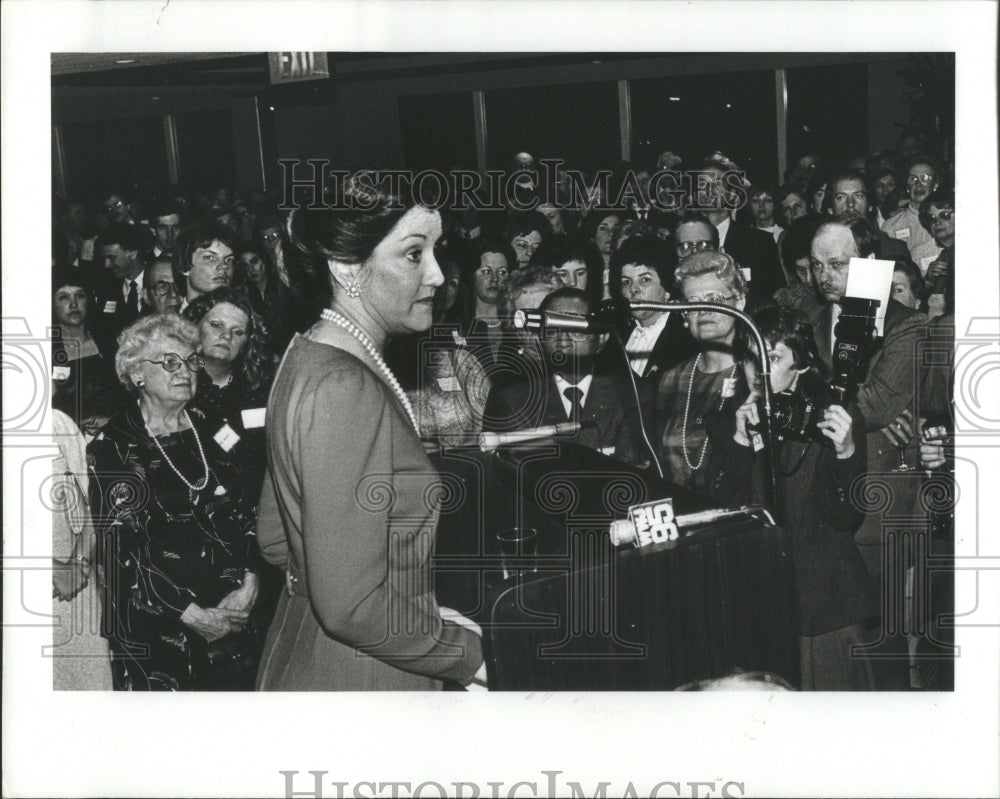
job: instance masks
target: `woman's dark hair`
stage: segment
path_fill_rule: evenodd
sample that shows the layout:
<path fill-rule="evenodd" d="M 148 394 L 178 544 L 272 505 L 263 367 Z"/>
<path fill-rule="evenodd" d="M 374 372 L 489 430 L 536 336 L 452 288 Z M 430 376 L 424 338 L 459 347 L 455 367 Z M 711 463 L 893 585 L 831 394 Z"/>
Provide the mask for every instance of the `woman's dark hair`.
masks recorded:
<path fill-rule="evenodd" d="M 611 296 L 617 299 L 622 297 L 621 281 L 623 268 L 628 265 L 641 265 L 655 271 L 664 289 L 673 292 L 673 265 L 663 241 L 653 235 L 631 237 L 611 256 L 609 272 L 609 289 Z"/>
<path fill-rule="evenodd" d="M 600 223 L 610 216 L 617 216 L 621 222 L 625 216 L 625 211 L 604 206 L 595 206 L 583 219 L 580 223 L 578 237 L 586 241 L 592 242 L 595 236 Z"/>
<path fill-rule="evenodd" d="M 236 258 L 232 287 L 236 289 L 241 289 L 249 283 L 246 268 L 241 259 L 243 254 L 252 253 L 258 256 L 264 265 L 268 284 L 272 288 L 275 281 L 279 280 L 271 254 L 266 247 L 252 241 L 242 241 L 235 250 Z"/>
<path fill-rule="evenodd" d="M 542 244 L 546 243 L 553 235 L 551 225 L 542 213 L 536 210 L 512 214 L 509 218 L 506 225 L 504 234 L 505 240 L 509 243 L 518 236 L 525 236 L 533 232 L 538 232 L 542 239 Z"/>
<path fill-rule="evenodd" d="M 785 215 L 783 207 L 783 203 L 789 196 L 794 195 L 798 196 L 806 203 L 807 211 L 811 211 L 811 196 L 806 185 L 799 183 L 786 183 L 779 188 L 776 198 L 776 215 L 779 219 L 780 223 L 787 229 L 790 223 Z"/>
<path fill-rule="evenodd" d="M 202 220 L 182 230 L 177 239 L 173 256 L 173 264 L 174 279 L 180 294 L 184 296 L 187 290 L 186 273 L 191 269 L 193 255 L 197 249 L 209 247 L 213 242 L 217 241 L 235 251 L 236 246 L 232 229 L 213 220 Z"/>
<path fill-rule="evenodd" d="M 532 260 L 532 264 L 546 267 L 556 270 L 568 262 L 578 261 L 584 264 L 587 274 L 587 293 L 599 304 L 603 293 L 603 259 L 593 242 L 574 237 L 558 237 L 539 247 Z"/>
<path fill-rule="evenodd" d="M 270 380 L 274 369 L 273 354 L 270 348 L 270 335 L 263 320 L 252 308 L 245 294 L 228 287 L 222 287 L 195 298 L 184 310 L 182 316 L 197 326 L 212 307 L 224 303 L 228 303 L 239 309 L 247 316 L 248 325 L 246 346 L 234 365 L 234 371 L 247 390 L 251 392 L 256 391 Z"/>
<path fill-rule="evenodd" d="M 512 246 L 505 241 L 490 237 L 480 236 L 474 243 L 469 252 L 469 257 L 461 264 L 463 277 L 471 277 L 481 266 L 482 255 L 486 253 L 497 253 L 504 256 L 509 272 L 514 271 L 517 267 L 517 256 Z"/>
<path fill-rule="evenodd" d="M 53 301 L 57 292 L 62 288 L 68 286 L 81 287 L 87 296 L 87 309 L 84 314 L 84 328 L 89 334 L 91 330 L 91 316 L 89 312 L 93 305 L 93 294 L 91 281 L 83 269 L 57 266 L 52 269 L 51 278 L 51 297 Z M 55 319 L 53 310 L 53 326 L 59 326 Z"/>
<path fill-rule="evenodd" d="M 359 171 L 348 177 L 329 182 L 324 198 L 324 207 L 315 209 L 303 207 L 291 212 L 286 228 L 284 255 L 293 285 L 299 286 L 305 294 L 324 289 L 328 298 L 335 292 L 329 264 L 331 260 L 351 265 L 364 263 L 405 214 L 417 204 L 408 192 L 397 193 L 388 191 L 383 182 L 376 183 L 372 172 Z"/>
<path fill-rule="evenodd" d="M 896 259 L 893 271 L 898 271 L 903 273 L 906 277 L 912 293 L 916 298 L 920 299 L 924 292 L 924 280 L 919 268 L 913 261 L 908 259 Z"/>
<path fill-rule="evenodd" d="M 929 212 L 930 207 L 933 206 L 939 209 L 946 209 L 954 211 L 955 206 L 954 191 L 946 188 L 938 188 L 922 201 L 918 210 L 919 221 L 926 231 L 931 232 L 932 222 Z"/>
<path fill-rule="evenodd" d="M 789 306 L 768 305 L 757 310 L 752 317 L 762 336 L 772 347 L 781 342 L 792 352 L 794 368 L 808 370 L 800 375 L 799 385 L 805 395 L 816 399 L 826 396 L 828 372 L 826 365 L 819 353 L 812 325 L 801 311 Z"/>

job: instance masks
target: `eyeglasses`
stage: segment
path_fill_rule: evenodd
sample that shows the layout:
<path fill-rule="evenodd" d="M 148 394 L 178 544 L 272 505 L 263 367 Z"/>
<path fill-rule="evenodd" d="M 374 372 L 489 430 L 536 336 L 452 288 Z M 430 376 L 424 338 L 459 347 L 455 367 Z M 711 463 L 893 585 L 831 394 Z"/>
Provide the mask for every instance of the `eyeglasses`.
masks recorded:
<path fill-rule="evenodd" d="M 534 253 L 537 249 L 539 245 L 531 242 L 525 239 L 517 238 L 512 241 L 512 246 L 518 251 Z"/>
<path fill-rule="evenodd" d="M 685 301 L 691 303 L 704 303 L 720 305 L 728 305 L 737 298 L 737 295 L 724 295 L 716 293 L 711 293 L 700 298 L 696 297 L 686 298 Z M 694 310 L 686 310 L 681 313 L 687 316 L 693 315 L 702 312 Z"/>
<path fill-rule="evenodd" d="M 931 222 L 939 221 L 948 222 L 952 221 L 954 217 L 954 211 L 945 209 L 946 210 L 941 210 L 935 215 L 928 214 L 927 215 Z"/>
<path fill-rule="evenodd" d="M 713 241 L 709 240 L 692 241 L 678 243 L 675 248 L 679 255 L 687 255 L 693 252 L 699 252 L 714 249 Z"/>
<path fill-rule="evenodd" d="M 482 276 L 491 278 L 495 276 L 501 280 L 506 278 L 509 273 L 508 269 L 504 267 L 494 268 L 483 266 L 478 271 Z"/>
<path fill-rule="evenodd" d="M 280 237 L 279 233 L 276 232 L 274 233 L 263 234 L 263 239 L 267 242 L 271 243 L 277 241 Z"/>
<path fill-rule="evenodd" d="M 155 295 L 160 296 L 165 296 L 169 294 L 177 294 L 177 287 L 173 282 L 165 281 L 161 281 L 154 284 L 152 288 Z"/>
<path fill-rule="evenodd" d="M 907 185 L 912 186 L 917 184 L 928 185 L 935 180 L 935 176 L 927 173 L 920 173 L 922 174 L 910 175 L 907 178 Z"/>
<path fill-rule="evenodd" d="M 182 358 L 175 353 L 166 353 L 161 360 L 144 359 L 144 362 L 160 364 L 166 372 L 171 373 L 177 372 L 180 368 L 182 364 L 187 366 L 187 369 L 192 372 L 197 372 L 204 367 L 204 359 L 199 353 L 194 353 L 186 358 Z"/>
<path fill-rule="evenodd" d="M 111 211 L 117 209 L 124 208 L 124 202 L 120 200 L 116 201 L 116 202 L 105 205 L 105 210 Z"/>

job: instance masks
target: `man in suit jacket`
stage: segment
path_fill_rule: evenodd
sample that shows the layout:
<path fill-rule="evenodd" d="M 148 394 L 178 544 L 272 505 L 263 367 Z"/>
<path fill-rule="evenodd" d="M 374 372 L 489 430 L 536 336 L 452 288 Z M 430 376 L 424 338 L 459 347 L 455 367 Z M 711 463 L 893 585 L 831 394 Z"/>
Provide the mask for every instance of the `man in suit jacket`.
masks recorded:
<path fill-rule="evenodd" d="M 719 238 L 719 249 L 733 257 L 739 265 L 748 284 L 748 307 L 752 308 L 770 302 L 775 291 L 787 284 L 781 265 L 777 246 L 772 235 L 766 232 L 752 228 L 733 219 L 731 214 L 736 193 L 733 189 L 738 173 L 730 172 L 717 163 L 709 162 L 700 171 L 712 180 L 703 196 L 696 196 L 696 201 L 717 230 Z"/>
<path fill-rule="evenodd" d="M 595 372 L 595 357 L 607 335 L 585 331 L 550 330 L 543 332 L 541 344 L 544 360 L 537 372 L 527 380 L 495 387 L 490 392 L 484 415 L 484 429 L 499 432 L 576 421 L 583 427 L 571 440 L 627 462 L 641 463 L 647 460 L 643 453 L 638 409 L 628 380 L 617 375 Z M 592 304 L 585 292 L 572 288 L 562 288 L 545 297 L 541 310 L 584 316 L 592 311 Z"/>
<path fill-rule="evenodd" d="M 146 298 L 144 270 L 146 266 L 143 253 L 147 250 L 148 240 L 142 227 L 125 223 L 116 223 L 109 226 L 98 238 L 95 244 L 96 258 L 101 267 L 97 281 L 95 311 L 92 322 L 95 340 L 104 356 L 113 359 L 117 349 L 117 336 L 149 309 Z"/>
<path fill-rule="evenodd" d="M 891 560 L 884 565 L 889 574 L 883 573 L 883 558 L 892 554 L 885 546 L 884 516 L 909 517 L 917 513 L 916 500 L 921 473 L 917 468 L 915 443 L 900 452 L 887 430 L 907 408 L 912 412 L 915 404 L 918 342 L 924 335 L 927 320 L 924 315 L 890 298 L 886 311 L 883 335 L 878 341 L 857 394 L 857 403 L 865 419 L 869 478 L 898 471 L 904 458 L 909 471 L 888 478 L 890 507 L 870 511 L 855 536 L 856 543 L 877 588 L 898 609 L 904 601 L 898 580 L 905 564 Z M 812 269 L 818 288 L 825 300 L 811 315 L 820 353 L 830 365 L 835 339 L 833 331 L 840 314 L 839 302 L 845 295 L 850 258 L 874 258 L 877 238 L 873 227 L 863 218 L 848 215 L 836 217 L 820 226 L 814 237 L 811 250 Z M 905 659 L 875 662 L 877 680 L 881 689 L 900 689 L 908 687 L 908 671 Z M 895 642 L 905 651 L 905 640 Z"/>
<path fill-rule="evenodd" d="M 861 172 L 846 170 L 834 175 L 829 182 L 829 188 L 823 201 L 830 215 L 837 216 L 850 213 L 859 215 L 870 221 L 871 211 L 874 206 L 874 194 Z M 904 242 L 890 236 L 881 230 L 876 230 L 879 241 L 877 256 L 885 260 L 908 260 L 910 256 L 909 250 Z"/>

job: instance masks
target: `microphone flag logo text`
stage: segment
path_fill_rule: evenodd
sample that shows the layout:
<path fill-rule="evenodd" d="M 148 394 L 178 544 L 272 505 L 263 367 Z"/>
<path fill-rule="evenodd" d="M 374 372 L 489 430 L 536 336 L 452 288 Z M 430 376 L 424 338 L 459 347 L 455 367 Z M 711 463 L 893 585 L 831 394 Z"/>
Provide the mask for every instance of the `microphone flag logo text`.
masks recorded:
<path fill-rule="evenodd" d="M 672 499 L 662 499 L 638 505 L 629 508 L 629 514 L 636 531 L 635 545 L 639 547 L 676 540 L 679 536 L 672 503 Z"/>

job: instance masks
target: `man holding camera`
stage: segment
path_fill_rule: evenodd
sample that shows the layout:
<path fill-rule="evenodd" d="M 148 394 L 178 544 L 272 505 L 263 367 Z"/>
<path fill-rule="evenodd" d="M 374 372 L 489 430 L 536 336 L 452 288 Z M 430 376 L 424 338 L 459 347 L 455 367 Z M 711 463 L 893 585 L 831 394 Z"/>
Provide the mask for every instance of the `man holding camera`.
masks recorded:
<path fill-rule="evenodd" d="M 885 313 L 883 336 L 875 339 L 870 357 L 859 381 L 856 400 L 865 420 L 869 478 L 887 472 L 899 472 L 916 469 L 916 451 L 906 448 L 905 420 L 912 417 L 916 388 L 918 342 L 924 334 L 927 317 L 890 298 Z M 856 215 L 840 215 L 821 225 L 814 236 L 811 247 L 811 266 L 816 284 L 824 300 L 811 316 L 820 353 L 831 365 L 836 338 L 835 330 L 846 291 L 850 260 L 854 258 L 876 258 L 878 254 L 878 234 L 867 221 Z M 885 574 L 883 570 L 883 516 L 912 516 L 921 472 L 913 471 L 913 479 L 885 481 L 890 485 L 889 506 L 867 514 L 855 540 L 876 586 L 880 588 L 884 599 L 891 599 L 894 604 L 901 601 L 903 593 L 900 576 L 906 570 L 886 552 Z M 876 677 L 882 676 L 880 688 L 906 688 L 908 681 L 904 647 L 902 660 L 886 660 L 876 672 Z"/>

